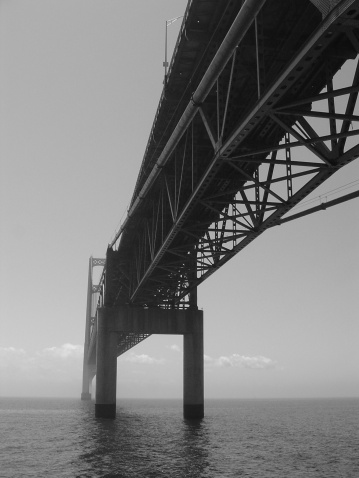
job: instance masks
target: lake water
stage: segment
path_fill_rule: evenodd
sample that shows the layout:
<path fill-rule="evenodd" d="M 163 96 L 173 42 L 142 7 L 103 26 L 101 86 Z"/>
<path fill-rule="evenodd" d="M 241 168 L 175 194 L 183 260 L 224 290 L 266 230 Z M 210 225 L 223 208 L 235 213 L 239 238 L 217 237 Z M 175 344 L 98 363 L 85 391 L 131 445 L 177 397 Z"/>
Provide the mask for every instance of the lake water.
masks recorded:
<path fill-rule="evenodd" d="M 312 477 L 359 478 L 359 399 L 273 400 L 205 400 L 205 418 L 201 421 L 185 421 L 182 416 L 182 402 L 178 400 L 122 400 L 118 402 L 116 420 L 95 419 L 94 414 L 94 403 L 71 399 L 23 399 L 0 398 L 0 478 L 38 477 L 122 477 L 218 477 L 303 478 Z"/>

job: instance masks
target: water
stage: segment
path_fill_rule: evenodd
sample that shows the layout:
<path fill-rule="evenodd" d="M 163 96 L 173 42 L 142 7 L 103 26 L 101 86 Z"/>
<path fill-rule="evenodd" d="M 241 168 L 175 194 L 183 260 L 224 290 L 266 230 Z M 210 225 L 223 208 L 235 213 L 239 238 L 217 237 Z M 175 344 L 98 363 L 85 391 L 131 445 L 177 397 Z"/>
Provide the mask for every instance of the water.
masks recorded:
<path fill-rule="evenodd" d="M 180 400 L 121 400 L 118 404 L 118 416 L 116 420 L 94 419 L 94 403 L 70 399 L 18 399 L 0 398 L 0 478 L 41 477 L 117 477 L 121 478 L 144 477 L 218 477 L 301 478 L 312 477 L 359 478 L 359 399 L 327 400 L 206 400 L 205 417 L 202 421 L 187 421 L 182 418 L 182 405 Z"/>

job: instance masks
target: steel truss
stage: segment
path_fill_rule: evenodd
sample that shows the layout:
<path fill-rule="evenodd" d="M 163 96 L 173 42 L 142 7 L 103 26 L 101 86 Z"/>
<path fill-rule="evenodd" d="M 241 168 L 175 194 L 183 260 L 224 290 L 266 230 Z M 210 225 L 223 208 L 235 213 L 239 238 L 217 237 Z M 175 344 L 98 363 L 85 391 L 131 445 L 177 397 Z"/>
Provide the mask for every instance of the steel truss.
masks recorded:
<path fill-rule="evenodd" d="M 154 307 L 189 307 L 197 286 L 267 229 L 279 224 L 298 203 L 342 167 L 359 156 L 358 129 L 354 127 L 359 120 L 355 110 L 359 88 L 359 69 L 357 59 L 359 48 L 359 0 L 341 1 L 314 29 L 298 49 L 289 19 L 287 33 L 272 43 L 267 38 L 277 26 L 265 23 L 275 2 L 261 2 L 244 35 L 229 47 L 220 67 L 212 64 L 208 70 L 211 80 L 206 91 L 199 85 L 174 132 L 132 204 L 127 221 L 111 245 L 117 252 L 116 291 L 110 305 L 124 303 Z M 347 85 L 337 84 L 336 74 L 348 60 L 353 60 L 352 75 L 345 78 Z M 315 8 L 307 2 L 306 10 Z M 305 21 L 305 7 L 301 24 Z"/>

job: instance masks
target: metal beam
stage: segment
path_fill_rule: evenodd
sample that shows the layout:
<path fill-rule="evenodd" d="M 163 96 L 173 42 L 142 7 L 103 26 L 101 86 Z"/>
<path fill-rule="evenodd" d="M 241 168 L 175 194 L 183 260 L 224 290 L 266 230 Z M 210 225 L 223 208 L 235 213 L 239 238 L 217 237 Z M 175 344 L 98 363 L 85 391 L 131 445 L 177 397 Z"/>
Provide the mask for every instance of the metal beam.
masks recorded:
<path fill-rule="evenodd" d="M 325 210 L 331 207 L 353 199 L 359 197 L 359 191 L 355 191 L 355 192 L 342 196 L 341 197 L 321 204 L 312 208 L 310 208 L 304 211 L 290 216 L 285 218 L 280 219 L 280 220 L 273 224 L 273 226 L 282 224 L 319 211 L 321 210 Z"/>
<path fill-rule="evenodd" d="M 146 196 L 186 130 L 197 113 L 200 105 L 206 98 L 220 74 L 233 54 L 236 47 L 243 38 L 252 24 L 256 16 L 264 4 L 266 0 L 246 0 L 238 14 L 226 36 L 192 97 L 191 101 L 188 105 L 183 114 L 145 183 L 128 212 L 127 218 L 111 243 L 111 248 L 115 244 L 125 228 L 127 227 L 129 219 L 133 216 L 140 204 Z"/>

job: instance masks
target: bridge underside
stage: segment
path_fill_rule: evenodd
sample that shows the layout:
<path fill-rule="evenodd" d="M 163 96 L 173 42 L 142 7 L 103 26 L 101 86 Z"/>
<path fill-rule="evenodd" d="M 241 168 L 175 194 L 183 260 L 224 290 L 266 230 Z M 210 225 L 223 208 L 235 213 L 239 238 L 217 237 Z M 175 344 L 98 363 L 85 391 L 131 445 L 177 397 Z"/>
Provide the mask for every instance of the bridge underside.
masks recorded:
<path fill-rule="evenodd" d="M 96 292 L 99 306 L 109 309 L 127 306 L 139 310 L 188 310 L 196 304 L 196 287 L 265 231 L 289 219 L 291 210 L 332 175 L 359 155 L 356 103 L 359 89 L 359 0 L 247 0 L 243 2 L 220 2 L 213 0 L 191 0 L 188 5 L 145 153 L 127 218 L 107 251 L 106 268 Z M 152 333 L 149 329 L 118 330 L 116 334 L 116 355 L 120 355 Z M 86 353 L 88 364 L 95 364 L 98 320 L 90 318 Z M 340 69 L 346 70 L 338 81 Z"/>
<path fill-rule="evenodd" d="M 107 274 L 105 302 L 109 305 L 126 304 L 154 307 L 188 307 L 189 292 L 266 230 L 280 223 L 282 217 L 340 168 L 358 156 L 359 148 L 355 139 L 359 130 L 352 127 L 359 119 L 354 113 L 358 90 L 358 66 L 352 68 L 352 76 L 345 79 L 346 84 L 337 84 L 334 77 L 347 61 L 356 59 L 359 47 L 358 32 L 358 0 L 343 1 L 323 19 L 323 14 L 309 0 L 298 0 L 284 3 L 274 0 L 245 2 L 221 46 L 216 50 L 218 38 L 210 40 L 193 75 L 180 67 L 192 50 L 201 51 L 199 44 L 191 40 L 192 16 L 196 17 L 203 2 L 192 2 L 185 28 L 177 49 L 178 60 L 174 61 L 153 127 L 130 210 L 126 221 L 113 243 L 108 265 L 112 272 Z M 185 75 L 186 80 L 182 90 L 177 90 L 177 83 Z M 246 10 L 245 5 L 264 4 L 262 8 Z M 172 114 L 172 95 L 176 92 L 176 111 Z M 227 18 L 223 21 L 228 28 L 231 22 Z"/>

